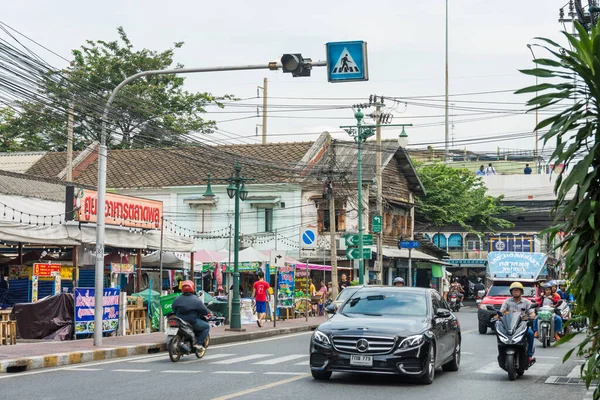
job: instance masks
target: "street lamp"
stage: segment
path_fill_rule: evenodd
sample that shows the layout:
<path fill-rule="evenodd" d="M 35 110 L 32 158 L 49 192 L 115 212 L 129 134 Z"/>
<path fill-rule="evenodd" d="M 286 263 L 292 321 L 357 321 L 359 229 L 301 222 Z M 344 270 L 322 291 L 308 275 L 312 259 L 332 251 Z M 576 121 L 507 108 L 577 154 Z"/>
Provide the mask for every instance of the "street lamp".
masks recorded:
<path fill-rule="evenodd" d="M 354 116 L 357 122 L 356 126 L 339 126 L 343 129 L 354 139 L 357 144 L 357 169 L 358 191 L 357 195 L 358 199 L 358 249 L 359 271 L 359 284 L 364 284 L 364 277 L 365 273 L 363 253 L 364 248 L 363 241 L 364 230 L 363 225 L 363 211 L 362 188 L 362 145 L 369 137 L 373 136 L 378 125 L 363 125 L 362 122 L 364 115 L 359 107 L 355 112 Z M 396 126 L 410 126 L 413 124 L 396 124 L 392 125 L 386 125 L 391 127 Z"/>
<path fill-rule="evenodd" d="M 404 127 L 402 127 L 402 131 L 398 139 L 398 143 L 401 148 L 406 149 L 406 148 L 408 145 L 409 140 Z"/>
<path fill-rule="evenodd" d="M 252 180 L 241 177 L 241 166 L 238 160 L 234 168 L 235 174 L 229 178 L 229 184 L 227 188 L 227 193 L 230 199 L 235 198 L 234 231 L 234 261 L 233 284 L 233 292 L 230 327 L 229 330 L 241 330 L 240 298 L 239 285 L 240 278 L 239 269 L 239 236 L 240 214 L 239 208 L 240 206 L 240 198 L 242 201 L 247 200 L 248 192 L 245 186 L 245 181 Z"/>

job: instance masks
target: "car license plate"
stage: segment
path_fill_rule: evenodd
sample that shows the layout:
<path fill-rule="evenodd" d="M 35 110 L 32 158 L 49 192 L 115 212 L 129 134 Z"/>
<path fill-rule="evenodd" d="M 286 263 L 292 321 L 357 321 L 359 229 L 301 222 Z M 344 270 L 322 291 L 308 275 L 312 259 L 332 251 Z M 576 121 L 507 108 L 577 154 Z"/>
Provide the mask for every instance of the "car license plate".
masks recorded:
<path fill-rule="evenodd" d="M 371 356 L 357 355 L 351 355 L 350 361 L 350 365 L 355 366 L 363 366 L 372 367 L 373 363 L 373 357 Z"/>
<path fill-rule="evenodd" d="M 178 328 L 172 328 L 168 327 L 166 330 L 166 335 L 169 336 L 173 336 L 177 335 L 178 331 Z"/>

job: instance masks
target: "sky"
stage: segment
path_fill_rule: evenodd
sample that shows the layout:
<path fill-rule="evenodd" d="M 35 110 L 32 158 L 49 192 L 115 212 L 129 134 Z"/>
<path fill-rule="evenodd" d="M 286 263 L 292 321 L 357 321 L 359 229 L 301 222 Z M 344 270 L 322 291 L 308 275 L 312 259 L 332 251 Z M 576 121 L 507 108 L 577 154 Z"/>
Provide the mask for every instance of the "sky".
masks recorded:
<path fill-rule="evenodd" d="M 218 132 L 203 139 L 210 143 L 261 143 L 257 105 L 262 105 L 262 98 L 257 98 L 257 88 L 268 77 L 268 142 L 311 141 L 324 131 L 329 131 L 338 139 L 350 138 L 339 126 L 354 123 L 352 105 L 368 101 L 371 94 L 399 99 L 386 101 L 386 111 L 394 115 L 392 123 L 413 123 L 406 130 L 411 148 L 444 148 L 445 1 L 382 0 L 374 3 L 352 0 L 340 1 L 206 1 L 106 0 L 99 2 L 64 0 L 22 0 L 3 3 L 1 21 L 65 57 L 87 40 L 116 40 L 118 26 L 123 26 L 135 47 L 163 50 L 182 40 L 186 44 L 176 52 L 175 60 L 187 67 L 208 67 L 230 65 L 263 64 L 279 60 L 283 53 L 300 53 L 314 61 L 326 59 L 325 43 L 360 39 L 368 43 L 369 82 L 328 83 L 325 68 L 314 67 L 311 77 L 295 78 L 280 71 L 243 71 L 187 75 L 186 90 L 208 92 L 216 95 L 231 94 L 242 100 L 223 109 L 209 108 L 207 117 L 218 122 Z M 535 84 L 535 79 L 517 71 L 533 67 L 532 56 L 527 46 L 537 35 L 561 41 L 563 25 L 558 23 L 558 11 L 568 0 L 537 0 L 492 2 L 488 0 L 449 0 L 449 59 L 450 129 L 452 148 L 492 152 L 498 148 L 534 150 L 534 113 L 524 114 L 527 96 L 512 94 L 514 90 Z M 38 48 L 31 47 L 54 66 L 64 69 L 66 62 Z M 398 138 L 399 128 L 383 128 L 383 139 Z M 535 49 L 536 54 L 543 55 L 542 49 Z"/>

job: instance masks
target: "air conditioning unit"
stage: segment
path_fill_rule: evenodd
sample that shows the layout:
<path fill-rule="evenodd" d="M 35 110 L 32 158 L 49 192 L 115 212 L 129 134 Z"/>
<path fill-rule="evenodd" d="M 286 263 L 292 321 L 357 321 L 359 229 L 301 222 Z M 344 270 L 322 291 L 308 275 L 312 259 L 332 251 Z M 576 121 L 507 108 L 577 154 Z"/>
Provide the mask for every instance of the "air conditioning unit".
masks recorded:
<path fill-rule="evenodd" d="M 345 250 L 347 249 L 345 239 L 343 238 L 336 238 L 336 246 L 337 250 Z"/>

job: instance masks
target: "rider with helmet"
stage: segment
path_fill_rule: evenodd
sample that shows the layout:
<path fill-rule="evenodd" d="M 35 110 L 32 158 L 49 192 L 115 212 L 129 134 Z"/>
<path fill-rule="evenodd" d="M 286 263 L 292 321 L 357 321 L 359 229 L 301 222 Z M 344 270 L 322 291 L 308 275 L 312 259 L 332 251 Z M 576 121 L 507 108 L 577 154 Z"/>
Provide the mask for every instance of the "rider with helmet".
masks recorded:
<path fill-rule="evenodd" d="M 401 277 L 396 277 L 393 281 L 393 286 L 399 287 L 403 287 L 405 286 L 405 282 L 403 278 Z"/>
<path fill-rule="evenodd" d="M 569 302 L 574 302 L 574 298 L 571 293 L 567 293 L 567 285 L 565 280 L 560 280 L 559 282 L 558 280 L 558 284 L 559 290 L 558 288 L 557 292 L 561 298 L 561 299 L 565 300 Z"/>
<path fill-rule="evenodd" d="M 462 302 L 464 297 L 464 290 L 462 286 L 459 282 L 459 277 L 454 277 L 453 282 L 450 286 L 450 293 L 455 292 L 456 292 L 459 301 L 461 306 L 463 306 Z"/>
<path fill-rule="evenodd" d="M 204 304 L 195 293 L 195 286 L 193 282 L 188 280 L 183 282 L 181 287 L 182 295 L 178 296 L 173 302 L 172 309 L 177 317 L 189 323 L 193 328 L 196 338 L 195 348 L 201 352 L 205 350 L 202 345 L 209 333 L 210 325 L 200 317 L 208 315 L 209 311 Z"/>
<path fill-rule="evenodd" d="M 512 297 L 507 298 L 503 303 L 500 310 L 503 314 L 512 313 L 522 313 L 522 319 L 526 320 L 527 318 L 531 319 L 535 319 L 535 313 L 531 307 L 531 302 L 522 296 L 524 293 L 524 286 L 519 282 L 513 282 L 509 288 Z M 534 346 L 534 334 L 531 328 L 528 328 L 527 333 L 527 339 L 528 347 L 527 352 L 530 364 L 533 362 Z"/>
<path fill-rule="evenodd" d="M 556 280 L 552 280 L 548 282 L 551 285 L 551 289 L 553 294 L 557 293 L 558 289 L 558 282 Z"/>
<path fill-rule="evenodd" d="M 536 299 L 537 303 L 541 306 L 550 306 L 555 307 L 561 299 L 557 293 L 552 293 L 552 281 L 547 283 L 543 285 L 544 292 L 540 298 Z M 555 339 L 556 341 L 560 340 L 559 333 L 562 333 L 562 319 L 559 315 L 553 314 L 555 334 Z M 538 318 L 536 317 L 533 324 L 533 329 L 535 337 L 538 337 Z"/>

